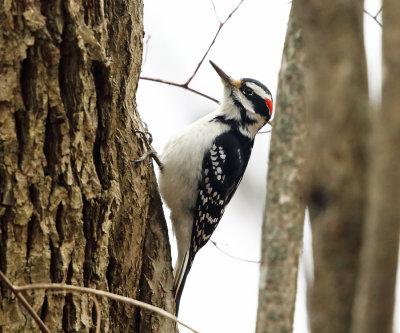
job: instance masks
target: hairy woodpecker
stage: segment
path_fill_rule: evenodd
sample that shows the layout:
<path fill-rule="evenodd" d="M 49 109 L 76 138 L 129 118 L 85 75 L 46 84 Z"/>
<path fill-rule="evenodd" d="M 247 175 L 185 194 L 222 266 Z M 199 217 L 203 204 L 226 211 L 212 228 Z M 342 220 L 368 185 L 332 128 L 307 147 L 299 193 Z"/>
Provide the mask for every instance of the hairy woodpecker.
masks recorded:
<path fill-rule="evenodd" d="M 175 136 L 167 143 L 161 156 L 162 167 L 159 178 L 161 194 L 165 202 L 171 211 L 171 218 L 178 248 L 178 257 L 174 269 L 174 281 L 176 308 L 176 314 L 178 314 L 180 300 L 186 279 L 192 265 L 196 253 L 207 243 L 218 224 L 226 207 L 236 190 L 241 180 L 249 160 L 256 134 L 271 118 L 273 105 L 272 96 L 268 88 L 257 80 L 246 78 L 239 80 L 235 80 L 222 71 L 217 65 L 209 61 L 221 78 L 224 86 L 223 98 L 217 110 L 196 121 Z"/>

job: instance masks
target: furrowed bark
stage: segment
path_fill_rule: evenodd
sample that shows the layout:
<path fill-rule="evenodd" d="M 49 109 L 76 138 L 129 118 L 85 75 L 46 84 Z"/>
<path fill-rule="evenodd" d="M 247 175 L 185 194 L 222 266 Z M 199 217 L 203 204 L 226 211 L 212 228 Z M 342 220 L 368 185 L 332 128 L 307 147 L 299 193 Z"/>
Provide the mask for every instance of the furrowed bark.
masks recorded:
<path fill-rule="evenodd" d="M 46 282 L 60 282 L 106 290 L 145 301 L 150 299 L 141 296 L 139 289 L 143 264 L 145 237 L 150 214 L 150 195 L 156 179 L 147 163 L 135 164 L 130 161 L 143 153 L 142 139 L 133 131 L 143 127 L 134 101 L 141 63 L 143 29 L 141 1 L 28 1 L 5 1 L 0 8 L 0 73 L 0 268 L 15 285 Z M 54 294 L 35 291 L 28 294 L 27 298 L 51 330 L 57 332 L 92 332 L 96 318 L 93 301 L 88 295 Z M 0 312 L 0 326 L 3 332 L 38 332 L 37 326 L 18 304 L 5 285 L 1 283 Z M 139 310 L 99 298 L 103 313 L 101 330 L 106 332 L 139 331 Z M 167 253 L 158 263 L 167 275 L 172 273 Z M 158 234 L 164 244 L 166 234 Z M 166 245 L 154 248 L 167 251 Z M 166 296 L 167 292 L 159 297 L 161 303 Z M 151 223 L 165 223 L 162 219 Z"/>
<path fill-rule="evenodd" d="M 150 211 L 144 246 L 144 252 L 142 272 L 140 284 L 141 299 L 149 303 L 162 308 L 174 314 L 175 310 L 174 293 L 172 292 L 173 286 L 173 278 L 170 264 L 165 263 L 171 263 L 170 246 L 168 239 L 168 231 L 162 208 L 161 199 L 157 187 L 153 186 L 151 190 L 151 199 L 149 209 Z M 148 332 L 171 333 L 176 331 L 176 326 L 174 322 L 169 319 L 156 315 L 150 311 L 141 310 L 140 327 L 139 332 Z"/>
<path fill-rule="evenodd" d="M 260 279 L 259 302 L 256 332 L 288 332 L 292 331 L 297 285 L 297 277 L 299 256 L 302 246 L 302 240 L 305 205 L 302 195 L 301 188 L 303 177 L 305 126 L 305 110 L 303 52 L 303 30 L 298 16 L 299 6 L 304 5 L 301 0 L 294 0 L 292 6 L 287 31 L 279 80 L 276 105 L 276 114 L 272 131 L 269 160 L 267 183 L 267 193 L 262 234 L 262 256 L 260 270 Z"/>

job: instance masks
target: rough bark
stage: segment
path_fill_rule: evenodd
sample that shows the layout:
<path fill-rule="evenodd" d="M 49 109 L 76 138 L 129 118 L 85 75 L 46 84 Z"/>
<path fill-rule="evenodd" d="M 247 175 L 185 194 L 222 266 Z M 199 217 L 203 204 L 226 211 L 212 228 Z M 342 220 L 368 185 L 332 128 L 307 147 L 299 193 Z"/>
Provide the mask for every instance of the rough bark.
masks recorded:
<path fill-rule="evenodd" d="M 262 256 L 260 270 L 260 279 L 259 302 L 256 332 L 291 332 L 293 323 L 297 284 L 298 261 L 302 243 L 305 204 L 301 194 L 301 184 L 303 177 L 304 152 L 303 147 L 305 132 L 304 71 L 303 62 L 303 32 L 298 16 L 299 7 L 303 5 L 301 0 L 294 0 L 289 20 L 280 73 L 276 105 L 276 114 L 273 124 L 270 148 L 267 184 L 267 193 L 262 234 Z"/>
<path fill-rule="evenodd" d="M 383 5 L 383 53 L 384 75 L 382 98 L 382 108 L 376 116 L 373 125 L 372 146 L 370 150 L 369 195 L 369 201 L 368 214 L 364 236 L 360 275 L 354 312 L 353 333 L 368 333 L 376 332 L 387 333 L 392 332 L 395 291 L 396 287 L 396 273 L 397 269 L 400 225 L 400 163 L 400 115 L 399 111 L 400 99 L 400 37 L 399 33 L 400 29 L 400 3 L 396 0 L 384 0 Z"/>
<path fill-rule="evenodd" d="M 143 272 L 141 277 L 140 286 L 141 299 L 149 303 L 174 313 L 175 305 L 172 289 L 173 282 L 170 263 L 171 263 L 170 246 L 168 239 L 168 232 L 164 215 L 160 196 L 158 190 L 158 188 L 154 182 L 150 192 L 151 198 L 149 209 L 148 227 L 146 231 L 145 244 L 144 242 Z M 148 311 L 142 310 L 139 332 L 149 332 L 170 333 L 175 332 L 176 328 L 175 323 L 172 321 Z"/>
<path fill-rule="evenodd" d="M 349 332 L 351 323 L 354 298 L 365 210 L 366 176 L 366 157 L 368 102 L 366 66 L 363 37 L 363 2 L 346 0 L 325 1 L 311 0 L 301 7 L 307 57 L 307 75 L 306 80 L 308 116 L 308 132 L 306 165 L 307 173 L 306 193 L 313 235 L 314 282 L 311 288 L 309 303 L 311 330 L 315 332 Z"/>
<path fill-rule="evenodd" d="M 142 154 L 143 140 L 133 130 L 142 127 L 135 103 L 135 97 L 141 62 L 143 29 L 141 0 L 104 1 L 5 1 L 0 5 L 0 150 L 0 269 L 17 285 L 45 282 L 62 282 L 106 290 L 123 295 L 150 301 L 149 296 L 141 295 L 139 289 L 142 273 L 147 274 L 153 265 L 147 263 L 150 256 L 144 235 L 150 235 L 147 226 L 165 222 L 153 217 L 149 208 L 156 178 L 146 163 L 133 164 L 130 160 Z M 68 295 L 35 292 L 28 295 L 28 299 L 53 332 L 86 332 L 94 328 L 95 314 L 93 303 L 89 296 L 76 294 Z M 1 283 L 0 314 L 0 331 L 5 332 L 35 332 L 39 329 L 29 316 L 21 309 L 8 289 Z M 145 325 L 140 322 L 139 310 L 102 300 L 102 331 L 138 331 L 146 332 Z M 163 298 L 171 296 L 171 274 L 169 253 L 159 254 L 158 269 L 165 273 L 160 283 L 165 291 L 157 301 L 173 312 L 173 306 Z M 153 250 L 168 251 L 165 226 L 156 226 L 163 231 L 152 236 L 156 241 Z M 157 303 L 155 290 L 151 300 Z M 150 279 L 159 277 L 150 274 Z"/>

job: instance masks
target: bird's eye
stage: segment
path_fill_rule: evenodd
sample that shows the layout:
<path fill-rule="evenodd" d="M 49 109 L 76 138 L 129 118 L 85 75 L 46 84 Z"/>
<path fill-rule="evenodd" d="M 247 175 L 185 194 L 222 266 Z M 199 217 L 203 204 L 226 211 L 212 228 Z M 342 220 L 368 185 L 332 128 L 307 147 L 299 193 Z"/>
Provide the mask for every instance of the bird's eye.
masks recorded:
<path fill-rule="evenodd" d="M 246 86 L 244 86 L 242 92 L 247 96 L 252 96 L 253 94 L 253 90 Z"/>

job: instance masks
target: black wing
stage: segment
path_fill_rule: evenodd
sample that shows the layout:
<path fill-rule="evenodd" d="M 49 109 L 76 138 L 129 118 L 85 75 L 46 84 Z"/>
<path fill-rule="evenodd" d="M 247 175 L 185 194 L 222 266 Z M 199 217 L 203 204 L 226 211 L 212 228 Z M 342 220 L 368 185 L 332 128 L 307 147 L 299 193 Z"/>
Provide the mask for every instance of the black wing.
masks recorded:
<path fill-rule="evenodd" d="M 195 217 L 192 232 L 192 238 L 191 242 L 192 246 L 189 259 L 191 264 L 197 251 L 206 244 L 217 226 L 224 212 L 225 206 L 229 203 L 239 184 L 242 178 L 248 163 L 254 141 L 248 138 L 243 136 L 237 131 L 229 131 L 217 137 L 210 150 L 204 158 L 202 169 L 202 177 L 199 184 L 199 191 L 195 211 Z"/>
<path fill-rule="evenodd" d="M 180 281 L 175 287 L 176 314 L 178 314 L 180 301 L 185 282 L 192 265 L 195 256 L 199 249 L 205 245 L 214 231 L 223 215 L 225 206 L 229 203 L 241 180 L 248 163 L 254 141 L 248 138 L 243 136 L 237 131 L 231 131 L 218 136 L 214 142 L 209 152 L 205 155 L 202 165 L 202 174 L 199 184 L 199 191 L 195 208 L 194 209 L 194 220 L 191 239 L 191 248 L 185 255 L 184 263 L 178 275 L 177 281 Z"/>

